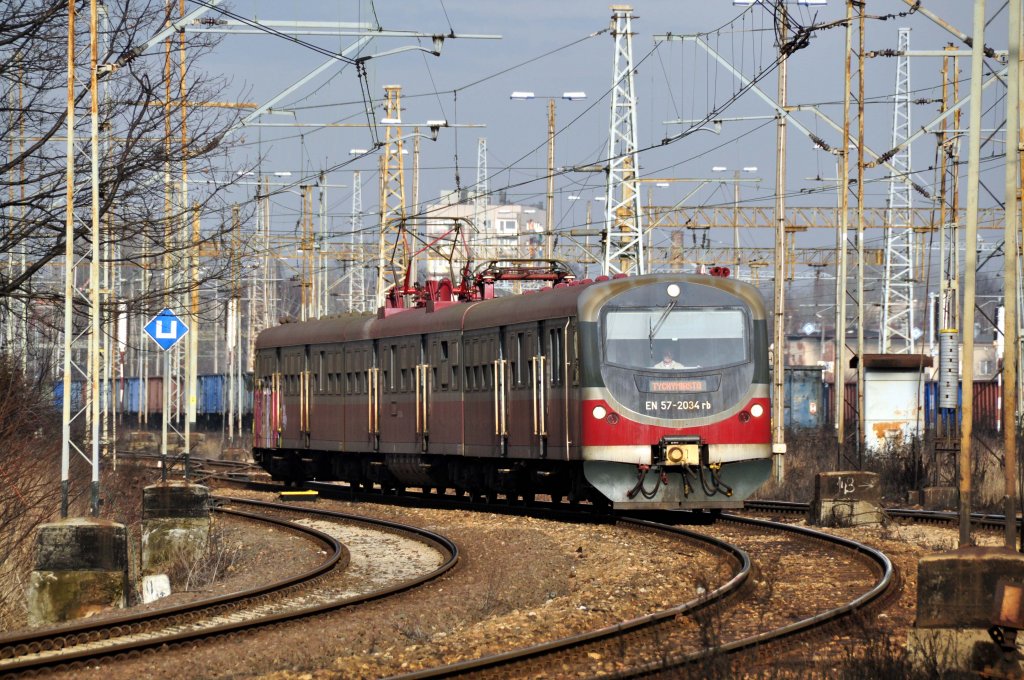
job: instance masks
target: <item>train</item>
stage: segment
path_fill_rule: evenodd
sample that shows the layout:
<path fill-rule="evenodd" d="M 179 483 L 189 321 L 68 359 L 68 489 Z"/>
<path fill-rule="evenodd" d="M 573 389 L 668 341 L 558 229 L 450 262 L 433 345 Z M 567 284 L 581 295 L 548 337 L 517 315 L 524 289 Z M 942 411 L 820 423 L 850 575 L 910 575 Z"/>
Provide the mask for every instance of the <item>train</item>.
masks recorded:
<path fill-rule="evenodd" d="M 253 406 L 253 458 L 277 480 L 344 481 L 358 488 L 439 490 L 482 499 L 532 500 L 545 495 L 558 502 L 589 503 L 604 509 L 736 509 L 770 476 L 771 458 L 768 344 L 764 303 L 754 286 L 721 276 L 671 273 L 575 280 L 566 275 L 529 294 L 494 295 L 499 274 L 486 271 L 458 290 L 447 280 L 416 287 L 416 304 L 384 306 L 377 313 L 286 323 L 260 332 L 256 341 Z"/>

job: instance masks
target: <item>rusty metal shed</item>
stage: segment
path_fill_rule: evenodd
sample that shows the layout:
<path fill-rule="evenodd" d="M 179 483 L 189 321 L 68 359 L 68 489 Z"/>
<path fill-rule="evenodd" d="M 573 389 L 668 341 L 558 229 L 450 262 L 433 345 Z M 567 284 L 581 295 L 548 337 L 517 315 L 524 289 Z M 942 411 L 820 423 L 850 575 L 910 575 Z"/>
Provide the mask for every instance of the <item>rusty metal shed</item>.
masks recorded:
<path fill-rule="evenodd" d="M 865 443 L 870 448 L 880 448 L 888 444 L 905 442 L 923 432 L 924 425 L 926 369 L 932 366 L 932 357 L 921 354 L 864 354 Z"/>

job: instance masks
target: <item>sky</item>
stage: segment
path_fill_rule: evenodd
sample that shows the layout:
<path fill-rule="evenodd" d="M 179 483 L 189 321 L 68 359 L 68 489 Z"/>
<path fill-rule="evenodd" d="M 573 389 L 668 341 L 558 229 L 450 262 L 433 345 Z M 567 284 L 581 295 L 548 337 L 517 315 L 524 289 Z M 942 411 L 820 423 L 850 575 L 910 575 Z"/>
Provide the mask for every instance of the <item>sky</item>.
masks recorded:
<path fill-rule="evenodd" d="M 367 79 L 377 122 L 383 117 L 384 84 L 402 85 L 403 131 L 432 119 L 482 127 L 442 128 L 436 141 L 422 139 L 420 201 L 434 200 L 442 190 L 471 187 L 476 183 L 478 139 L 486 138 L 489 191 L 512 202 L 544 204 L 546 187 L 547 97 L 556 97 L 556 167 L 601 163 L 607 155 L 614 40 L 609 33 L 610 4 L 588 0 L 498 2 L 491 0 L 430 0 L 395 2 L 343 0 L 300 3 L 235 0 L 230 11 L 252 20 L 378 21 L 384 29 L 463 35 L 499 35 L 500 39 L 447 38 L 438 57 L 413 49 L 369 60 Z M 741 183 L 740 203 L 771 206 L 775 192 L 775 125 L 769 108 L 750 91 L 737 97 L 737 80 L 693 45 L 654 41 L 655 34 L 699 34 L 726 60 L 750 78 L 765 73 L 759 85 L 773 98 L 776 91 L 775 44 L 770 13 L 763 6 L 735 6 L 728 0 L 654 0 L 632 4 L 641 177 L 729 179 L 735 170 L 751 182 Z M 245 127 L 232 139 L 229 165 L 216 170 L 221 181 L 242 171 L 293 173 L 279 182 L 297 184 L 327 168 L 329 230 L 342 232 L 350 223 L 352 170 L 362 170 L 364 213 L 375 212 L 378 200 L 377 156 L 352 157 L 349 149 L 372 148 L 374 137 L 366 127 L 280 127 L 286 122 L 366 124 L 363 91 L 355 67 L 338 63 L 275 106 L 286 113 L 261 118 L 275 127 Z M 328 60 L 321 52 L 275 35 L 229 35 L 197 67 L 230 78 L 225 99 L 266 102 Z M 844 28 L 814 30 L 807 45 L 789 59 L 789 104 L 816 107 L 839 124 L 842 120 Z M 787 182 L 790 204 L 835 206 L 836 159 L 790 125 Z M 895 58 L 873 58 L 866 63 L 866 145 L 879 152 L 891 148 Z M 911 49 L 940 49 L 950 42 L 967 49 L 959 40 L 920 13 L 867 21 L 866 44 L 869 51 L 896 48 L 898 27 L 911 27 Z M 569 172 L 556 176 L 555 230 L 583 225 L 587 201 L 604 193 L 604 174 Z M 928 57 L 911 61 L 911 89 L 921 102 L 912 108 L 913 129 L 937 116 L 941 59 Z M 992 205 L 1002 197 L 1003 175 L 1002 151 L 1002 132 L 983 151 L 983 205 Z M 935 139 L 928 134 L 912 146 L 912 164 L 918 184 L 930 188 L 935 184 Z M 845 3 L 832 0 L 825 6 L 787 5 L 796 23 L 826 25 L 845 16 Z M 972 31 L 970 3 L 962 0 L 924 0 L 923 5 L 966 34 Z M 987 44 L 1004 50 L 1007 42 L 1005 3 L 989 0 Z M 641 200 L 672 206 L 698 184 L 672 181 L 667 188 L 646 186 Z M 292 229 L 300 206 L 297 192 L 276 195 L 272 211 L 277 229 Z M 997 85 L 985 96 L 984 136 L 1004 123 L 1004 87 Z M 688 204 L 731 204 L 733 185 L 710 182 L 688 200 Z M 867 205 L 884 205 L 888 190 L 886 170 L 868 171 Z M 840 135 L 805 109 L 793 115 L 832 146 L 841 146 Z M 371 54 L 406 46 L 431 47 L 430 39 L 376 38 L 362 53 Z M 300 40 L 335 53 L 354 42 L 354 37 L 302 35 Z M 720 128 L 695 131 L 667 144 L 662 142 L 692 127 L 670 121 L 726 117 Z M 903 0 L 868 0 L 868 15 L 896 15 L 910 10 Z M 743 245 L 770 245 L 771 232 L 742 234 Z M 961 62 L 961 94 L 968 91 L 969 57 Z M 533 91 L 537 99 L 522 102 L 510 99 L 512 91 Z M 565 91 L 585 91 L 586 100 L 562 101 Z M 232 200 L 251 198 L 253 187 L 239 187 Z M 411 155 L 407 159 L 407 200 L 411 203 Z M 833 242 L 834 235 L 800 236 L 815 239 Z M 915 206 L 931 205 L 915 193 Z M 592 202 L 595 218 L 603 204 Z"/>

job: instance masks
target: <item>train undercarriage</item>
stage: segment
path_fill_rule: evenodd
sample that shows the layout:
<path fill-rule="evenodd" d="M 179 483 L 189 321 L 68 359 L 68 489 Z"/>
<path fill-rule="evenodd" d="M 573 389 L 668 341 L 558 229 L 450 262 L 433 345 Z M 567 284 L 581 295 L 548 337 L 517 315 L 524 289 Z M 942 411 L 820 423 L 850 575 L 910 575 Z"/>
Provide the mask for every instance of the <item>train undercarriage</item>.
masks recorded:
<path fill-rule="evenodd" d="M 545 461 L 532 459 L 476 458 L 434 455 L 337 452 L 256 448 L 254 458 L 274 479 L 292 483 L 307 481 L 341 481 L 358 488 L 400 493 L 408 489 L 437 490 L 440 494 L 450 490 L 475 500 L 521 500 L 529 502 L 545 495 L 555 502 L 589 503 L 599 508 L 632 509 L 725 509 L 742 507 L 744 501 L 763 481 L 770 467 L 770 460 L 747 460 L 712 466 L 635 465 L 602 461 Z"/>
<path fill-rule="evenodd" d="M 346 482 L 357 488 L 379 488 L 386 491 L 403 491 L 411 488 L 450 490 L 478 499 L 495 499 L 501 497 L 531 501 L 540 496 L 549 496 L 553 501 L 588 502 L 598 506 L 609 506 L 608 501 L 585 480 L 582 463 L 548 462 L 499 458 L 459 458 L 410 454 L 344 453 L 304 450 L 270 449 L 254 449 L 254 458 L 274 479 L 294 483 L 310 480 Z"/>

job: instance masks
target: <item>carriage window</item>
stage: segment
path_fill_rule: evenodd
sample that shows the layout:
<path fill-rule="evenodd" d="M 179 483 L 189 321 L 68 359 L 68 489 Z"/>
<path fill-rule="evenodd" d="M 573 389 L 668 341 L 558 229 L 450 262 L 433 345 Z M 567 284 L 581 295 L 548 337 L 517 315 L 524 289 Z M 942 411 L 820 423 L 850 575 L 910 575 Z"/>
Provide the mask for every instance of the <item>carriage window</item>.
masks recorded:
<path fill-rule="evenodd" d="M 449 346 L 448 342 L 442 342 L 446 353 L 445 358 L 450 364 L 450 384 L 452 390 L 459 390 L 460 364 L 458 346 L 458 339 L 451 343 L 450 353 L 448 352 Z"/>
<path fill-rule="evenodd" d="M 740 363 L 747 360 L 747 324 L 745 312 L 739 308 L 694 307 L 684 308 L 667 307 L 662 309 L 646 309 L 610 310 L 603 320 L 604 349 L 606 361 L 624 367 L 653 370 L 703 370 Z"/>
<path fill-rule="evenodd" d="M 327 385 L 325 381 L 325 352 L 321 351 L 319 353 L 319 365 L 316 377 L 316 392 L 322 392 L 327 391 Z"/>
<path fill-rule="evenodd" d="M 562 329 L 552 327 L 549 331 L 548 361 L 549 365 L 550 385 L 555 386 L 560 385 L 562 381 L 563 348 L 562 346 L 563 340 Z"/>
<path fill-rule="evenodd" d="M 515 384 L 520 386 L 524 384 L 523 366 L 525 358 L 525 333 L 517 333 L 512 370 Z"/>

